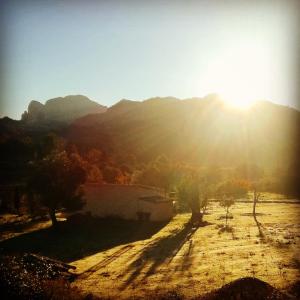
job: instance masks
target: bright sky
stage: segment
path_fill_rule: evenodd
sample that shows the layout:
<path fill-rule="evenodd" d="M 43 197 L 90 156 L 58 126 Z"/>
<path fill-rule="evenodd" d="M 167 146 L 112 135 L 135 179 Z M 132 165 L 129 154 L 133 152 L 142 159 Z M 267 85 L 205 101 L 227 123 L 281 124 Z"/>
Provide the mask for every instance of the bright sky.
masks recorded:
<path fill-rule="evenodd" d="M 82 94 L 102 104 L 110 106 L 121 99 L 141 100 L 156 96 L 174 96 L 180 98 L 203 96 L 209 93 L 218 93 L 225 97 L 245 101 L 263 99 L 291 106 L 296 106 L 299 78 L 296 71 L 299 66 L 295 51 L 299 48 L 299 33 L 297 29 L 297 14 L 300 10 L 299 1 L 295 0 L 249 1 L 187 1 L 96 1 L 10 1 L 0 2 L 2 24 L 1 55 L 1 113 L 17 119 L 27 107 L 30 100 L 37 100 L 43 103 L 48 99 L 73 94 Z"/>

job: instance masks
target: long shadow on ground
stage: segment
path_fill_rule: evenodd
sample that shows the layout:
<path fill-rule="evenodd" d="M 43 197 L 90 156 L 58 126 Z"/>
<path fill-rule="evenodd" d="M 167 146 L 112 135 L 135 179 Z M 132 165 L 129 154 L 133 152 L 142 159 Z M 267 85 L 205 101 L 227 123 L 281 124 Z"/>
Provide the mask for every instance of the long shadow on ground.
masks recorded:
<path fill-rule="evenodd" d="M 165 226 L 168 222 L 160 223 L 156 223 L 132 221 L 127 221 L 113 218 L 99 219 L 91 217 L 79 223 L 69 222 L 60 222 L 58 230 L 54 230 L 50 228 L 43 229 L 28 233 L 0 242 L 0 252 L 5 253 L 17 253 L 28 252 L 43 255 L 66 262 L 70 262 L 111 248 L 120 245 L 149 238 Z"/>
<path fill-rule="evenodd" d="M 199 227 L 193 227 L 188 221 L 180 230 L 171 235 L 166 236 L 159 239 L 148 245 L 136 258 L 127 268 L 124 274 L 131 274 L 126 280 L 123 286 L 124 289 L 132 282 L 143 272 L 143 279 L 155 273 L 160 266 L 165 263 L 170 263 L 186 242 L 191 241 L 191 239 Z M 211 224 L 205 222 L 199 226 L 204 226 Z M 188 264 L 185 260 L 184 265 Z M 190 252 L 190 247 L 187 251 Z M 189 252 L 187 256 L 189 258 Z"/>

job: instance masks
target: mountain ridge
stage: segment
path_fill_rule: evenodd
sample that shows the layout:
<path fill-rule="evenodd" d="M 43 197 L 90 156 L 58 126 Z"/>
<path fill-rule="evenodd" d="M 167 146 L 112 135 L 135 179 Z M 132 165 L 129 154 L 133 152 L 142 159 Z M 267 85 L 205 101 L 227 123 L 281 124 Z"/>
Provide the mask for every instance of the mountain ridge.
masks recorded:
<path fill-rule="evenodd" d="M 75 143 L 92 147 L 101 147 L 99 140 L 109 135 L 111 144 L 107 142 L 105 146 L 111 149 L 120 149 L 127 153 L 133 153 L 142 161 L 149 161 L 162 154 L 177 160 L 189 160 L 198 164 L 209 164 L 213 163 L 229 165 L 237 163 L 237 160 L 245 161 L 249 158 L 253 162 L 273 168 L 279 163 L 288 164 L 292 162 L 300 149 L 297 140 L 297 135 L 300 131 L 300 112 L 296 109 L 264 101 L 259 101 L 247 110 L 241 110 L 230 107 L 213 94 L 202 98 L 192 98 L 181 100 L 174 98 L 152 98 L 134 104 L 128 100 L 121 103 L 122 108 L 116 114 L 113 107 L 109 108 L 104 114 L 90 115 L 76 120 L 67 128 L 66 137 Z"/>
<path fill-rule="evenodd" d="M 53 98 L 46 101 L 45 104 L 40 103 L 39 101 L 33 100 L 29 103 L 27 111 L 24 112 L 20 120 L 30 124 L 35 124 L 47 122 L 60 122 L 67 123 L 71 122 L 76 119 L 91 113 L 102 113 L 106 111 L 106 107 L 96 102 L 91 100 L 87 97 L 82 95 L 67 95 L 69 96 Z"/>
<path fill-rule="evenodd" d="M 0 120 L 0 132 L 11 132 L 13 136 L 19 130 L 24 132 L 33 131 L 45 132 L 53 130 L 80 149 L 96 148 L 104 152 L 119 155 L 134 155 L 138 161 L 147 163 L 160 155 L 165 155 L 176 161 L 185 161 L 189 163 L 202 165 L 216 164 L 228 166 L 249 161 L 273 170 L 278 164 L 287 166 L 295 161 L 299 161 L 300 145 L 299 137 L 300 129 L 300 113 L 297 109 L 262 100 L 257 102 L 250 108 L 246 110 L 241 110 L 228 106 L 216 95 L 212 94 L 202 98 L 195 98 L 180 99 L 173 97 L 155 97 L 140 101 L 135 101 L 124 99 L 99 113 L 94 110 L 85 114 L 81 111 L 81 116 L 64 123 L 50 120 L 46 123 L 38 120 L 33 124 L 25 120 L 13 122 L 7 119 Z M 31 110 L 39 110 L 43 105 L 38 102 L 34 101 L 29 104 Z M 62 100 L 58 98 L 53 102 Z"/>

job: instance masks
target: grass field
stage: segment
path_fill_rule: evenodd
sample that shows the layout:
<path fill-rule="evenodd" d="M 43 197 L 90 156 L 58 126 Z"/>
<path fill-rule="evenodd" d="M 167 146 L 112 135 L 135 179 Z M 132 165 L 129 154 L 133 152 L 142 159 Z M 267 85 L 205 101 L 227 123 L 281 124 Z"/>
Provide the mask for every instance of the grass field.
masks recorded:
<path fill-rule="evenodd" d="M 229 219 L 229 227 L 225 230 L 224 210 L 216 203 L 212 203 L 202 225 L 198 228 L 192 228 L 188 223 L 191 214 L 180 214 L 167 224 L 138 223 L 133 221 L 107 220 L 92 219 L 80 224 L 68 222 L 61 222 L 60 230 L 56 232 L 49 228 L 49 220 L 21 227 L 14 233 L 12 229 L 2 233 L 1 251 L 12 252 L 32 252 L 62 260 L 76 266 L 76 278 L 72 285 L 87 293 L 93 293 L 101 297 L 111 297 L 116 299 L 133 297 L 137 299 L 146 295 L 157 295 L 172 291 L 185 296 L 187 298 L 206 293 L 236 279 L 247 276 L 259 278 L 282 290 L 300 280 L 300 202 L 284 201 L 277 199 L 276 203 L 266 202 L 257 204 L 257 218 L 261 225 L 257 224 L 251 214 L 252 210 L 252 203 L 242 202 L 236 203 L 232 208 L 232 219 Z"/>
<path fill-rule="evenodd" d="M 225 231 L 223 227 L 224 221 L 224 211 L 215 202 L 205 217 L 206 224 L 196 230 L 186 225 L 189 218 L 189 214 L 178 215 L 159 232 L 148 239 L 116 247 L 71 263 L 77 267 L 76 273 L 81 274 L 73 284 L 88 292 L 92 292 L 100 296 L 117 298 L 138 297 L 151 293 L 162 293 L 173 290 L 189 298 L 220 287 L 225 284 L 240 277 L 253 276 L 265 281 L 278 288 L 283 289 L 300 279 L 299 269 L 300 261 L 300 217 L 300 204 L 260 203 L 257 208 L 258 218 L 261 224 L 260 232 L 251 214 L 251 203 L 238 203 L 232 209 L 233 218 L 229 220 L 230 230 Z"/>

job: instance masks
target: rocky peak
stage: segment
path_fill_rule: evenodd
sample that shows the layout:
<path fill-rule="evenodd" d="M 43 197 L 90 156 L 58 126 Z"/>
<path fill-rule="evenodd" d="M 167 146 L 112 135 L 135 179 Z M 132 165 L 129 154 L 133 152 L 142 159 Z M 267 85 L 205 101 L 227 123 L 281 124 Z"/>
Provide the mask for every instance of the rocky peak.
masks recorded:
<path fill-rule="evenodd" d="M 28 122 L 32 123 L 46 121 L 50 121 L 65 122 L 69 123 L 76 119 L 92 113 L 101 113 L 106 111 L 106 107 L 99 104 L 91 100 L 87 97 L 82 95 L 70 95 L 70 96 L 54 98 L 46 101 L 46 103 L 44 104 L 34 100 L 30 102 L 29 106 L 27 111 L 22 114 L 22 120 Z"/>

